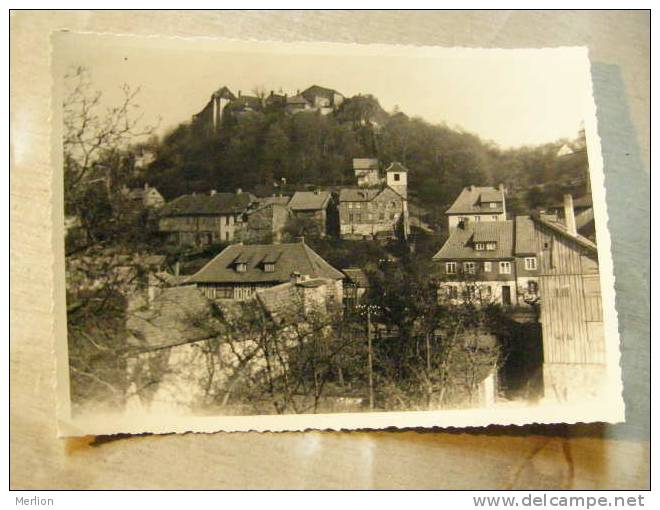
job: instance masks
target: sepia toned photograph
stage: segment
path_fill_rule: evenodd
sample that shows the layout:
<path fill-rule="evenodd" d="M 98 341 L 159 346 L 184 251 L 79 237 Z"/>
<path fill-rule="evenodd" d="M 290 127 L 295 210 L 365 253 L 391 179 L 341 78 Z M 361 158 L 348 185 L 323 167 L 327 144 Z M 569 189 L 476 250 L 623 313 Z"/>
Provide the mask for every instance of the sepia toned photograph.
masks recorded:
<path fill-rule="evenodd" d="M 53 196 L 60 282 L 56 295 L 58 403 L 60 434 L 184 431 L 337 429 L 611 421 L 623 420 L 617 322 L 602 165 L 588 55 L 586 49 L 499 50 L 339 44 L 269 43 L 65 33 L 53 34 L 53 157 L 61 169 Z"/>

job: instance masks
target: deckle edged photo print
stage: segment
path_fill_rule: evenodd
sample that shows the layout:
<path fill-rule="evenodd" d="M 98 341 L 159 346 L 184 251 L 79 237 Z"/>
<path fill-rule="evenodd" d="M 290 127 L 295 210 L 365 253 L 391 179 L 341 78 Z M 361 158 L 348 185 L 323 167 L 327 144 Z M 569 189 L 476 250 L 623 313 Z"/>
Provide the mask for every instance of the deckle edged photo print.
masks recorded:
<path fill-rule="evenodd" d="M 55 297 L 58 416 L 60 435 L 198 431 L 339 429 L 608 421 L 623 421 L 618 333 L 602 164 L 587 49 L 581 48 L 525 49 L 516 50 L 258 42 L 62 33 L 53 34 L 53 102 L 54 218 L 58 283 Z"/>

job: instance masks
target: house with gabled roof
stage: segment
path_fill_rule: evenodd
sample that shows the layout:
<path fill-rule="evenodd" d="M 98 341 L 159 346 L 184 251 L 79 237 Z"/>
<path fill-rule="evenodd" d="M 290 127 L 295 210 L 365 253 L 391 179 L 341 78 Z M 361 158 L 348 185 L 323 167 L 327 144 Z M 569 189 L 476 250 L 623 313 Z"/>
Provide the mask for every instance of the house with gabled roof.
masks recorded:
<path fill-rule="evenodd" d="M 339 214 L 340 236 L 349 239 L 391 239 L 399 237 L 407 238 L 410 232 L 407 189 L 407 169 L 398 162 L 394 162 L 387 168 L 385 185 L 381 187 L 344 188 L 339 191 Z"/>
<path fill-rule="evenodd" d="M 323 237 L 329 233 L 329 215 L 332 214 L 332 196 L 331 192 L 317 189 L 313 191 L 296 191 L 288 203 L 288 207 L 291 211 L 294 217 L 301 219 L 306 219 L 314 221 L 318 227 L 320 237 Z"/>
<path fill-rule="evenodd" d="M 353 158 L 353 170 L 358 186 L 363 187 L 369 187 L 378 186 L 381 182 L 379 174 L 379 163 L 377 158 Z"/>
<path fill-rule="evenodd" d="M 232 241 L 238 232 L 244 228 L 243 216 L 252 206 L 256 202 L 256 198 L 252 194 L 239 191 L 235 193 L 218 193 L 213 190 L 208 194 L 194 193 L 180 196 L 166 204 L 159 210 L 159 231 L 166 235 L 170 241 L 183 245 L 205 245 L 225 241 Z"/>
<path fill-rule="evenodd" d="M 316 85 L 313 85 L 303 91 L 300 95 L 305 98 L 314 110 L 319 110 L 323 115 L 330 113 L 340 106 L 344 100 L 344 96 L 336 90 Z"/>
<path fill-rule="evenodd" d="M 302 241 L 297 243 L 267 244 L 258 244 L 252 245 L 234 244 L 227 247 L 196 273 L 187 279 L 186 283 L 194 284 L 200 288 L 208 298 L 227 300 L 244 300 L 253 296 L 255 292 L 300 278 L 305 279 L 325 278 L 335 282 L 336 292 L 341 293 L 344 274 L 334 268 Z"/>
<path fill-rule="evenodd" d="M 441 298 L 458 301 L 491 302 L 509 306 L 532 304 L 539 298 L 537 248 L 533 238 L 533 224 L 529 217 L 519 216 L 515 220 L 472 222 L 461 222 L 450 234 L 449 238 L 432 259 L 438 263 L 438 275 L 442 281 L 439 296 Z"/>
<path fill-rule="evenodd" d="M 462 222 L 482 222 L 503 221 L 507 219 L 506 208 L 505 191 L 502 184 L 499 188 L 471 186 L 464 188 L 451 206 L 446 212 L 448 219 L 448 225 L 450 230 L 454 229 Z"/>

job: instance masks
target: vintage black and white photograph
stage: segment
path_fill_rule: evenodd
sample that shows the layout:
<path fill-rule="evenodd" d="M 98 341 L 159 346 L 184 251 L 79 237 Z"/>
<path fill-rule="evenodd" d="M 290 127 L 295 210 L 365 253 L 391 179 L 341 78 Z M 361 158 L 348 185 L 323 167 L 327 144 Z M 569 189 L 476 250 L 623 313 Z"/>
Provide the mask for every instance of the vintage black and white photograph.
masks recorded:
<path fill-rule="evenodd" d="M 53 156 L 62 169 L 54 184 L 55 226 L 60 245 L 61 288 L 55 299 L 61 318 L 56 347 L 60 430 L 66 434 L 165 431 L 264 430 L 505 424 L 509 423 L 615 421 L 623 419 L 619 365 L 619 344 L 602 165 L 587 50 L 580 48 L 508 50 L 256 42 L 61 33 L 53 35 L 54 126 Z"/>

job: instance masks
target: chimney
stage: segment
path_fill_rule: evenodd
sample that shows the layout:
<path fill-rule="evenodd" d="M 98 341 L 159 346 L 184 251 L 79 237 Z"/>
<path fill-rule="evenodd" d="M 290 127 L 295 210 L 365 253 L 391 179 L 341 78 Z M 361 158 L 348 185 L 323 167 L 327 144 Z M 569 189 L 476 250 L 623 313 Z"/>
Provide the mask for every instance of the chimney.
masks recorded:
<path fill-rule="evenodd" d="M 270 96 L 271 98 L 274 94 L 274 92 L 272 89 L 270 92 Z"/>
<path fill-rule="evenodd" d="M 239 90 L 238 93 L 238 94 L 239 99 L 242 95 L 241 90 Z"/>
<path fill-rule="evenodd" d="M 295 271 L 290 274 L 290 278 L 289 278 L 291 283 L 296 284 L 300 283 L 303 279 L 303 278 L 300 272 Z"/>
<path fill-rule="evenodd" d="M 213 190 L 210 190 L 210 196 L 214 196 L 217 192 L 215 189 L 211 189 Z"/>
<path fill-rule="evenodd" d="M 576 224 L 574 212 L 573 201 L 573 197 L 569 194 L 564 194 L 564 215 L 565 219 L 566 227 L 569 233 L 573 236 L 577 236 Z"/>

